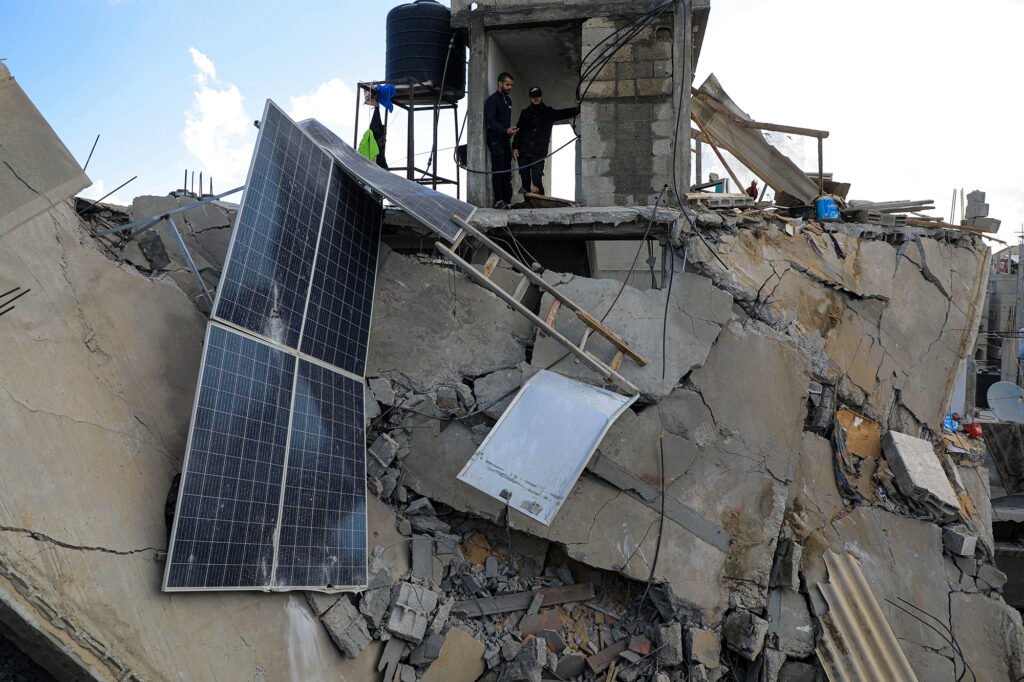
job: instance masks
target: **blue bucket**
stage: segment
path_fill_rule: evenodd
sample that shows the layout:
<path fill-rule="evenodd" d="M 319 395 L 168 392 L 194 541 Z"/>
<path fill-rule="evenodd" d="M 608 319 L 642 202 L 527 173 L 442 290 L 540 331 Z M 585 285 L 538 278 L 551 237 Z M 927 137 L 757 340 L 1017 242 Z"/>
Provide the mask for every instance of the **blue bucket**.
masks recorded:
<path fill-rule="evenodd" d="M 827 221 L 838 221 L 840 218 L 840 214 L 838 202 L 835 199 L 827 197 L 819 197 L 816 202 L 816 215 L 818 220 Z"/>

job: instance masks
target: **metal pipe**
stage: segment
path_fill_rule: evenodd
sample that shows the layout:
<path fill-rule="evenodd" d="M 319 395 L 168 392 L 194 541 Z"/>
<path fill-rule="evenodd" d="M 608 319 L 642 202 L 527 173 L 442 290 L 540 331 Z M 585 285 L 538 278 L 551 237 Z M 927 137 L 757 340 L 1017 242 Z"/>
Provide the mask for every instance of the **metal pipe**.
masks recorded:
<path fill-rule="evenodd" d="M 413 85 L 410 81 L 407 115 L 408 116 L 407 137 L 407 160 L 406 171 L 407 179 L 414 180 L 415 168 L 414 164 L 415 160 L 414 149 L 414 91 Z"/>
<path fill-rule="evenodd" d="M 102 197 L 94 201 L 88 206 L 78 213 L 82 215 L 90 210 L 102 201 L 112 195 L 117 191 L 136 179 L 139 176 L 133 176 L 133 177 L 112 190 Z"/>
<path fill-rule="evenodd" d="M 819 196 L 824 195 L 823 186 L 823 181 L 824 177 L 823 172 L 823 137 L 817 137 L 818 145 L 818 184 Z"/>
<path fill-rule="evenodd" d="M 86 161 L 83 167 L 83 172 L 86 170 L 92 157 L 94 151 L 97 145 L 100 138 L 100 134 L 97 134 L 96 139 L 95 139 Z"/>
<path fill-rule="evenodd" d="M 356 104 L 353 135 L 353 148 L 358 150 L 358 135 L 360 112 L 360 97 L 362 89 L 362 84 L 357 85 L 356 96 Z"/>
<path fill-rule="evenodd" d="M 213 303 L 213 299 L 210 293 L 207 289 L 177 227 L 169 213 L 165 219 L 192 274 L 200 290 L 206 297 L 212 309 Z"/>

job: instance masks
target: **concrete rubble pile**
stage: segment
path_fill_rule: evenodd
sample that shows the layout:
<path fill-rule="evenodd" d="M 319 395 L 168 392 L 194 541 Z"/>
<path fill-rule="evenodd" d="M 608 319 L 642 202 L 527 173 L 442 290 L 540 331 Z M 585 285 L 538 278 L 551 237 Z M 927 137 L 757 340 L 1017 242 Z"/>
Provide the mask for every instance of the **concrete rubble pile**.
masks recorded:
<path fill-rule="evenodd" d="M 820 680 L 823 622 L 834 623 L 819 585 L 843 586 L 826 568 L 826 552 L 853 556 L 912 669 L 920 680 L 955 680 L 967 669 L 979 680 L 1016 680 L 1024 673 L 1024 626 L 999 595 L 1007 578 L 994 564 L 987 474 L 972 454 L 937 456 L 934 447 L 958 366 L 974 347 L 989 252 L 975 234 L 786 220 L 758 209 L 687 209 L 671 230 L 671 286 L 643 291 L 613 281 L 547 271 L 546 279 L 622 334 L 649 363 L 620 369 L 645 395 L 616 421 L 549 527 L 533 521 L 455 478 L 521 385 L 541 368 L 595 383 L 596 378 L 494 297 L 427 253 L 403 254 L 382 246 L 367 369 L 369 585 L 361 594 L 159 593 L 165 543 L 164 495 L 181 465 L 201 348 L 205 303 L 160 229 L 129 240 L 95 237 L 102 228 L 180 206 L 178 199 L 139 198 L 131 210 L 102 207 L 80 217 L 68 198 L 1 235 L 0 288 L 32 286 L 13 314 L 0 318 L 0 340 L 7 354 L 1 386 L 0 622 L 16 643 L 65 678 L 444 681 L 637 680 Z M 232 211 L 221 205 L 184 219 L 206 285 L 216 286 Z M 867 446 L 837 420 L 841 407 L 862 415 L 880 434 Z M 580 338 L 580 322 L 566 317 L 555 326 L 569 337 Z M 527 214 L 539 221 L 559 222 L 559 208 Z M 851 656 L 857 652 L 853 635 L 832 629 Z M 606 358 L 612 350 L 596 339 L 587 349 Z"/>

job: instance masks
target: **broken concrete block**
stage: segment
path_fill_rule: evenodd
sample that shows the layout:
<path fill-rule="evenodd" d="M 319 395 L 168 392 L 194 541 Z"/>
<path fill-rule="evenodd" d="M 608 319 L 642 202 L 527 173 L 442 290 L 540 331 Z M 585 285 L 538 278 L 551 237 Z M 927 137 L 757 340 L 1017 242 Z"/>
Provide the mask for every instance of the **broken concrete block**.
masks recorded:
<path fill-rule="evenodd" d="M 421 586 L 414 585 L 407 582 L 402 582 L 392 590 L 392 610 L 386 627 L 393 634 L 410 642 L 417 643 L 422 640 L 430 620 L 430 616 L 438 604 L 438 593 Z"/>
<path fill-rule="evenodd" d="M 686 648 L 691 663 L 695 662 L 703 665 L 708 668 L 714 668 L 718 666 L 721 653 L 721 639 L 718 633 L 713 631 L 690 626 L 686 631 Z"/>
<path fill-rule="evenodd" d="M 980 203 L 984 203 L 986 200 L 986 193 L 978 190 L 974 190 L 966 195 L 968 205 Z"/>
<path fill-rule="evenodd" d="M 411 515 L 422 514 L 431 515 L 435 515 L 436 513 L 429 499 L 425 497 L 421 497 L 409 504 L 405 510 L 406 514 Z"/>
<path fill-rule="evenodd" d="M 441 601 L 436 613 L 430 625 L 430 631 L 439 634 L 447 623 L 450 614 L 455 602 L 454 598 L 446 597 Z"/>
<path fill-rule="evenodd" d="M 433 633 L 425 637 L 422 643 L 411 652 L 408 661 L 412 665 L 419 667 L 423 667 L 436 660 L 439 656 L 445 637 L 437 633 Z"/>
<path fill-rule="evenodd" d="M 500 370 L 476 379 L 474 383 L 474 390 L 478 407 L 483 409 L 484 414 L 494 419 L 498 419 L 508 406 L 523 381 L 523 375 L 521 369 Z"/>
<path fill-rule="evenodd" d="M 682 664 L 684 656 L 682 626 L 678 621 L 659 627 L 656 636 L 656 642 L 658 646 L 657 656 L 660 663 L 665 666 L 669 667 Z"/>
<path fill-rule="evenodd" d="M 422 682 L 473 682 L 483 675 L 485 668 L 484 661 L 485 645 L 461 629 L 453 627 L 446 636 L 437 658 L 423 675 Z"/>
<path fill-rule="evenodd" d="M 943 527 L 943 543 L 946 549 L 953 554 L 961 556 L 973 556 L 976 548 L 977 540 L 977 535 L 970 533 L 963 525 L 955 525 Z"/>
<path fill-rule="evenodd" d="M 966 206 L 965 213 L 965 218 L 969 219 L 978 218 L 984 218 L 988 216 L 989 210 L 989 203 L 970 203 Z"/>
<path fill-rule="evenodd" d="M 368 455 L 367 460 L 367 472 L 371 475 L 376 475 L 382 472 L 389 467 L 395 458 L 399 449 L 399 444 L 388 434 L 384 433 L 374 441 L 367 451 Z"/>
<path fill-rule="evenodd" d="M 992 589 L 1001 590 L 1008 580 L 1007 575 L 992 565 L 987 563 L 981 565 L 977 572 L 976 580 Z"/>
<path fill-rule="evenodd" d="M 586 663 L 586 658 L 581 654 L 569 654 L 560 658 L 554 672 L 558 678 L 565 680 L 574 679 L 584 674 Z"/>
<path fill-rule="evenodd" d="M 788 661 L 783 665 L 778 677 L 778 682 L 818 682 L 819 678 L 818 673 L 818 668 L 809 664 L 796 661 Z"/>
<path fill-rule="evenodd" d="M 442 386 L 437 388 L 435 402 L 437 406 L 443 410 L 450 411 L 457 409 L 459 406 L 459 395 L 456 389 L 450 386 Z"/>
<path fill-rule="evenodd" d="M 336 645 L 348 658 L 357 659 L 371 640 L 365 620 L 347 596 L 342 596 L 337 603 L 321 616 L 321 622 Z"/>
<path fill-rule="evenodd" d="M 412 665 L 399 664 L 398 673 L 394 682 L 416 682 L 417 678 L 416 670 Z"/>
<path fill-rule="evenodd" d="M 890 430 L 882 439 L 883 450 L 891 468 L 899 489 L 904 495 L 938 519 L 951 519 L 956 517 L 960 508 L 960 503 L 932 446 L 928 441 Z"/>
<path fill-rule="evenodd" d="M 308 602 L 315 615 L 318 617 L 322 616 L 325 612 L 335 605 L 339 598 L 338 594 L 327 594 L 309 591 L 305 593 Z"/>
<path fill-rule="evenodd" d="M 762 650 L 769 627 L 768 621 L 740 608 L 730 612 L 723 621 L 722 634 L 729 648 L 749 660 L 755 660 Z"/>
<path fill-rule="evenodd" d="M 419 535 L 413 536 L 411 544 L 412 556 L 412 573 L 414 577 L 425 582 L 431 582 L 433 579 L 433 538 L 429 536 Z"/>
<path fill-rule="evenodd" d="M 506 636 L 506 638 L 502 641 L 500 650 L 502 657 L 507 661 L 513 661 L 522 649 L 522 644 L 513 639 L 511 636 Z"/>
<path fill-rule="evenodd" d="M 359 610 L 375 627 L 379 627 L 388 609 L 391 599 L 391 585 L 365 591 L 362 595 L 359 605 Z"/>
<path fill-rule="evenodd" d="M 525 642 L 521 650 L 514 660 L 504 667 L 499 678 L 499 682 L 541 682 L 543 669 L 547 662 L 548 649 L 544 638 L 534 637 Z"/>
<path fill-rule="evenodd" d="M 369 387 L 374 396 L 376 401 L 387 406 L 393 406 L 395 403 L 395 393 L 389 381 L 384 378 L 377 377 L 368 379 Z"/>
<path fill-rule="evenodd" d="M 781 611 L 778 626 L 779 634 L 778 649 L 783 653 L 793 658 L 801 659 L 812 655 L 815 650 L 816 629 L 806 601 L 803 596 L 797 592 L 787 589 L 781 591 L 780 599 Z"/>
<path fill-rule="evenodd" d="M 778 682 L 781 670 L 786 661 L 786 654 L 773 649 L 766 649 L 764 653 L 764 666 L 763 670 L 765 682 Z"/>
<path fill-rule="evenodd" d="M 364 385 L 364 422 L 367 426 L 374 419 L 381 415 L 380 407 L 374 398 L 372 392 Z"/>
<path fill-rule="evenodd" d="M 400 660 L 404 657 L 407 647 L 403 641 L 397 638 L 391 638 L 386 643 L 377 664 L 377 672 L 384 672 L 383 679 L 390 681 L 394 679 L 394 675 Z"/>
<path fill-rule="evenodd" d="M 800 578 L 799 573 L 803 549 L 802 545 L 794 540 L 790 540 L 788 544 L 787 550 L 780 561 L 780 568 L 776 583 L 779 587 L 785 587 L 798 592 L 800 588 Z"/>
<path fill-rule="evenodd" d="M 1001 225 L 1001 220 L 987 217 L 978 217 L 960 221 L 962 225 L 970 226 L 980 228 L 992 232 L 998 231 Z"/>

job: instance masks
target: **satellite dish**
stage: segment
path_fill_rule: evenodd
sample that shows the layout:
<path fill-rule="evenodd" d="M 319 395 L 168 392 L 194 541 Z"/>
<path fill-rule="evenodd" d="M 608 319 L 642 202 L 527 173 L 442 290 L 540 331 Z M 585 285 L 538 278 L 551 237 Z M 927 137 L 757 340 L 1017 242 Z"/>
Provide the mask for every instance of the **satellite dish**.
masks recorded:
<path fill-rule="evenodd" d="M 999 420 L 1009 422 L 1024 423 L 1024 389 L 1010 382 L 999 381 L 990 386 L 987 393 L 988 404 Z"/>

